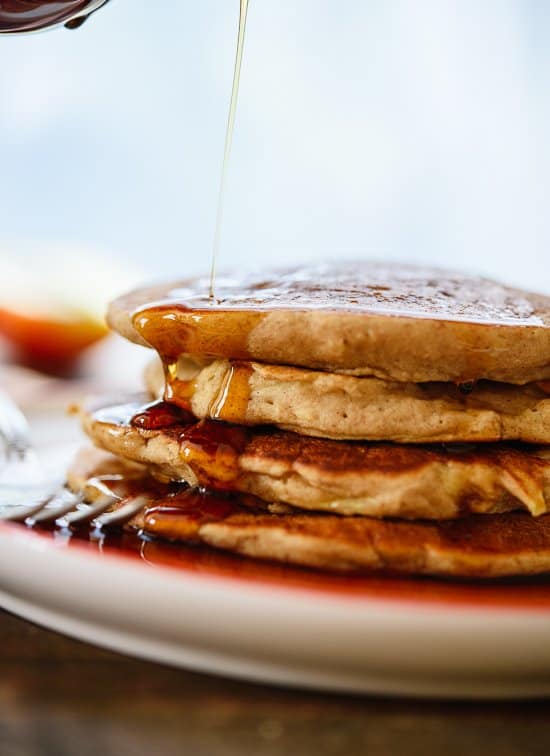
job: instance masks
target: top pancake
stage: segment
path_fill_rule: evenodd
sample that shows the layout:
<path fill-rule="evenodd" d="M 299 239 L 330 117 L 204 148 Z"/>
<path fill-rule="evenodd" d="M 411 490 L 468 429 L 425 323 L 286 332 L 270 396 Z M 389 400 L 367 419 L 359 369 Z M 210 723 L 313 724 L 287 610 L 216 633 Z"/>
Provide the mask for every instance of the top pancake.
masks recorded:
<path fill-rule="evenodd" d="M 128 339 L 155 348 L 168 363 L 185 354 L 234 359 L 252 359 L 273 364 L 284 364 L 366 375 L 401 381 L 445 381 L 464 382 L 485 379 L 521 384 L 550 378 L 550 298 L 506 287 L 489 280 L 420 267 L 361 262 L 319 264 L 218 279 L 215 300 L 208 299 L 208 279 L 198 278 L 137 290 L 112 302 L 108 316 L 110 325 Z"/>

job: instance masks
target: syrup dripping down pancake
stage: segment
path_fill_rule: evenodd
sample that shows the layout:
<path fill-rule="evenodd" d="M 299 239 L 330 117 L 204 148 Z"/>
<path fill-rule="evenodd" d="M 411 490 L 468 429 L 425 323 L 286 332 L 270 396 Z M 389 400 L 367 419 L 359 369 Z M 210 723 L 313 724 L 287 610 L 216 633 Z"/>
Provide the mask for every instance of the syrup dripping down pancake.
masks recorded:
<path fill-rule="evenodd" d="M 485 578 L 550 573 L 550 515 L 534 518 L 524 512 L 514 512 L 487 517 L 476 515 L 446 522 L 411 522 L 399 520 L 379 520 L 367 517 L 344 517 L 328 514 L 287 512 L 283 514 L 272 514 L 262 509 L 260 502 L 243 505 L 238 497 L 213 495 L 183 489 L 179 492 L 151 481 L 145 468 L 139 474 L 139 468 L 98 450 L 86 449 L 81 453 L 69 471 L 69 485 L 73 490 L 84 491 L 89 501 L 93 500 L 95 488 L 86 484 L 91 477 L 110 479 L 118 472 L 116 484 L 120 498 L 119 505 L 124 505 L 124 479 L 129 474 L 129 495 L 143 494 L 149 498 L 149 504 L 127 526 L 170 540 L 197 543 L 255 558 L 338 571 L 377 571 L 424 575 Z"/>
<path fill-rule="evenodd" d="M 368 377 L 361 377 L 246 361 L 218 360 L 202 365 L 190 358 L 179 358 L 174 370 L 165 375 L 159 359 L 151 362 L 146 371 L 146 386 L 153 396 L 175 403 L 202 419 L 213 419 L 251 426 L 270 425 L 305 435 L 343 440 L 383 440 L 404 443 L 521 441 L 538 444 L 550 443 L 550 394 L 539 383 L 522 386 L 483 381 L 463 389 L 451 383 L 404 384 Z"/>
<path fill-rule="evenodd" d="M 167 481 L 181 481 L 221 491 L 255 495 L 267 502 L 276 502 L 315 511 L 328 511 L 341 515 L 361 515 L 415 519 L 451 519 L 470 513 L 495 513 L 525 508 L 534 516 L 546 513 L 550 500 L 550 451 L 534 448 L 518 448 L 504 444 L 458 447 L 396 445 L 388 443 L 361 443 L 312 438 L 270 428 L 250 428 L 212 421 L 197 422 L 189 413 L 163 402 L 142 408 L 139 398 L 117 405 L 104 398 L 80 410 L 84 430 L 98 447 L 129 460 L 148 465 L 156 476 Z"/>
<path fill-rule="evenodd" d="M 127 338 L 156 349 L 166 363 L 172 364 L 183 354 L 263 362 L 366 375 L 405 382 L 450 381 L 457 383 L 485 379 L 518 384 L 550 379 L 550 298 L 506 287 L 484 279 L 412 266 L 357 262 L 322 264 L 217 279 L 217 300 L 208 300 L 208 279 L 199 278 L 138 290 L 115 301 L 109 309 L 109 324 Z"/>

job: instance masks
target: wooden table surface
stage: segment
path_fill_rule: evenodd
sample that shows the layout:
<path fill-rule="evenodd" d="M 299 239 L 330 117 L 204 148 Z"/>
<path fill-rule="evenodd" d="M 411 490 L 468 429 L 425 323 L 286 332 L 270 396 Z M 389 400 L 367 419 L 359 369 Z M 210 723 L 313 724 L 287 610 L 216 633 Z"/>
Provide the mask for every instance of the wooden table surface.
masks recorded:
<path fill-rule="evenodd" d="M 0 612 L 0 756 L 137 756 L 218 756 L 278 756 L 387 755 L 452 756 L 460 754 L 501 756 L 550 753 L 550 702 L 506 703 L 444 703 L 328 695 L 264 687 L 215 678 L 129 659 L 65 638 Z"/>

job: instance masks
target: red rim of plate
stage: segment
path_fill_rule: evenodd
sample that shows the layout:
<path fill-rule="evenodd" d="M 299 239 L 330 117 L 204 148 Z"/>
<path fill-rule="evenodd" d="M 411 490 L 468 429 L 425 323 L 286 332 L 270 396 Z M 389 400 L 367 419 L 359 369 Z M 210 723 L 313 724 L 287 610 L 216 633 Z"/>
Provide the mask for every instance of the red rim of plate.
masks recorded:
<path fill-rule="evenodd" d="M 387 606 L 413 605 L 418 609 L 433 609 L 523 611 L 546 615 L 550 613 L 550 580 L 533 579 L 486 581 L 454 581 L 417 577 L 399 577 L 375 575 L 351 576 L 338 575 L 292 566 L 278 565 L 226 554 L 203 547 L 196 549 L 181 547 L 180 552 L 187 555 L 189 561 L 178 564 L 167 562 L 153 564 L 154 569 L 183 574 L 194 580 L 260 587 L 264 586 L 288 593 L 318 595 L 355 602 L 360 601 L 381 603 Z M 91 543 L 74 539 L 70 543 L 70 548 L 90 558 L 99 554 L 101 558 L 116 562 L 139 564 L 150 568 L 145 559 L 113 546 L 101 552 Z M 50 533 L 32 531 L 20 525 L 0 523 L 0 535 L 23 537 L 30 542 L 48 544 L 58 551 L 68 546 L 52 541 Z M 147 550 L 163 549 L 162 542 L 143 542 Z M 201 561 L 206 555 L 206 563 Z"/>

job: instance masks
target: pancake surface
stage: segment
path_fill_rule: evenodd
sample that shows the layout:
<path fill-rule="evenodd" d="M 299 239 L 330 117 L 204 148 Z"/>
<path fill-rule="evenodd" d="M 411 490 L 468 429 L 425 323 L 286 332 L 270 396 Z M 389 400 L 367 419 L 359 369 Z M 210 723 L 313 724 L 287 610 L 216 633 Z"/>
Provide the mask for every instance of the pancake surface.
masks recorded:
<path fill-rule="evenodd" d="M 473 442 L 516 440 L 539 444 L 550 443 L 550 395 L 538 384 L 530 384 L 521 387 L 491 382 L 479 382 L 465 393 L 451 383 L 405 384 L 368 377 L 360 377 L 252 362 L 218 360 L 203 366 L 188 358 L 180 358 L 172 375 L 168 376 L 167 400 L 189 410 L 198 418 L 219 420 L 246 425 L 271 425 L 305 435 L 336 439 L 365 440 L 384 440 L 404 443 Z M 160 360 L 149 364 L 146 373 L 146 388 L 157 398 L 164 396 L 165 378 Z"/>
<path fill-rule="evenodd" d="M 130 420 L 140 411 L 140 400 L 114 406 L 104 400 L 81 409 L 82 427 L 98 447 L 129 460 L 145 464 L 164 480 L 181 481 L 218 490 L 251 494 L 269 502 L 279 502 L 309 510 L 329 511 L 342 515 L 358 514 L 379 517 L 450 519 L 472 512 L 493 513 L 525 508 L 535 515 L 546 513 L 550 499 L 550 451 L 518 449 L 502 444 L 489 446 L 452 449 L 336 441 L 307 437 L 268 428 L 250 429 L 213 421 L 195 422 L 179 418 L 175 413 L 159 428 L 136 427 Z"/>
<path fill-rule="evenodd" d="M 239 505 L 214 514 L 197 516 L 197 504 L 178 499 L 177 494 L 168 502 L 169 514 L 163 518 L 159 497 L 166 503 L 166 490 L 152 490 L 144 468 L 141 476 L 138 468 L 97 450 L 84 450 L 69 471 L 69 486 L 76 491 L 84 491 L 89 501 L 94 499 L 94 488 L 86 485 L 90 477 L 108 477 L 118 472 L 122 478 L 129 473 L 134 493 L 142 492 L 149 497 L 153 516 L 141 511 L 129 525 L 169 539 L 201 543 L 256 558 L 340 571 L 381 570 L 387 572 L 463 577 L 489 578 L 511 575 L 531 575 L 550 571 L 550 514 L 535 519 L 528 514 L 517 512 L 489 517 L 475 516 L 443 523 L 384 521 L 363 517 L 340 517 L 328 514 L 269 514 Z"/>
<path fill-rule="evenodd" d="M 217 280 L 217 300 L 207 299 L 208 283 L 201 278 L 136 291 L 115 301 L 108 312 L 110 325 L 128 339 L 154 347 L 168 362 L 188 354 L 326 369 L 408 382 L 493 380 L 520 384 L 550 378 L 550 298 L 513 289 L 483 279 L 422 268 L 361 262 L 354 263 L 322 264 Z"/>

